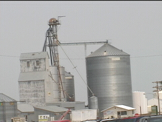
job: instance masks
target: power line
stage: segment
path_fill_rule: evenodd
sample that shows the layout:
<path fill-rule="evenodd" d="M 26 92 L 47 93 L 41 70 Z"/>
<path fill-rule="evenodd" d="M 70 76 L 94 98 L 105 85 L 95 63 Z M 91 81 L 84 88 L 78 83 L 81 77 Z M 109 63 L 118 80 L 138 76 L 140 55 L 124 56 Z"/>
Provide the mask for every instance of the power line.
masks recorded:
<path fill-rule="evenodd" d="M 151 57 L 162 56 L 162 54 L 158 54 L 160 55 L 151 55 L 141 56 L 129 57 L 132 58 L 138 58 Z"/>
<path fill-rule="evenodd" d="M 158 54 L 160 55 L 151 55 L 139 56 L 129 57 L 132 58 L 141 58 L 154 57 L 158 57 L 162 56 L 162 54 Z M 20 56 L 8 55 L 0 55 L 0 57 L 7 57 L 20 58 Z M 80 60 L 84 60 L 86 58 L 72 58 L 70 59 Z M 68 61 L 68 58 L 59 58 L 62 59 L 67 59 Z"/>
<path fill-rule="evenodd" d="M 64 50 L 61 45 L 59 45 L 69 60 L 74 68 L 77 72 L 80 77 L 83 81 L 87 87 L 89 91 L 90 91 L 93 96 L 94 96 L 94 93 L 93 92 L 83 78 L 79 72 L 76 67 L 71 60 Z"/>
<path fill-rule="evenodd" d="M 21 56 L 17 56 L 5 55 L 0 55 L 0 57 L 17 57 L 17 58 Z"/>

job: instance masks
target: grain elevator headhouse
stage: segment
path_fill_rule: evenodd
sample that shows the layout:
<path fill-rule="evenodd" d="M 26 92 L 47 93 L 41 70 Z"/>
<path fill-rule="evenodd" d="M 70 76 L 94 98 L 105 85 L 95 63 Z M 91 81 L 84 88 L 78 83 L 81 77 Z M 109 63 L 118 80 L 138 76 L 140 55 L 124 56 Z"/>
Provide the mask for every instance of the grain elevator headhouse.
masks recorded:
<path fill-rule="evenodd" d="M 32 53 L 22 53 L 20 56 L 20 73 L 18 81 L 19 81 L 19 91 L 20 101 L 25 101 L 25 102 L 36 106 L 45 105 L 45 103 L 52 102 L 54 98 L 50 97 L 53 96 L 52 80 L 48 78 L 49 72 L 49 57 L 47 52 L 34 52 Z"/>
<path fill-rule="evenodd" d="M 67 73 L 65 70 L 65 67 L 59 65 L 59 58 L 58 47 L 59 43 L 57 33 L 57 26 L 60 25 L 59 21 L 54 18 L 51 18 L 48 23 L 49 27 L 46 32 L 46 37 L 43 48 L 42 52 L 22 53 L 20 57 L 20 73 L 18 83 L 19 81 L 19 91 L 20 101 L 25 101 L 25 102 L 35 106 L 45 106 L 48 104 L 60 102 L 71 101 L 75 101 L 74 81 L 74 77 L 69 73 L 71 72 Z"/>

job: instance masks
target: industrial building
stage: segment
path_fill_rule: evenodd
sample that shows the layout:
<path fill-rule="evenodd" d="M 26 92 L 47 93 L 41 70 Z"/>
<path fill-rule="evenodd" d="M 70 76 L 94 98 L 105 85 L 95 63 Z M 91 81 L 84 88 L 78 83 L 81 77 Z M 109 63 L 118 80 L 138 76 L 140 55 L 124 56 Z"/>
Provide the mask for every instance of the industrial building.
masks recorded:
<path fill-rule="evenodd" d="M 19 83 L 19 91 L 20 101 L 24 101 L 29 104 L 36 106 L 45 106 L 46 103 L 54 101 L 55 96 L 53 94 L 54 89 L 52 86 L 53 82 L 52 81 L 49 77 L 49 67 L 48 56 L 47 52 L 40 52 L 36 53 L 25 53 L 20 55 L 20 73 L 18 81 Z"/>
<path fill-rule="evenodd" d="M 11 118 L 17 116 L 17 101 L 2 93 L 0 93 L 0 122 L 11 122 Z"/>
<path fill-rule="evenodd" d="M 32 105 L 24 103 L 19 103 L 18 105 L 17 103 L 17 108 L 18 112 L 17 117 L 23 118 L 26 120 L 24 121 L 31 122 L 32 122 L 32 120 L 34 116 L 34 107 Z"/>
<path fill-rule="evenodd" d="M 19 78 L 18 80 L 19 84 L 19 89 L 20 101 L 24 101 L 29 104 L 36 106 L 44 106 L 49 103 L 54 103 L 59 102 L 59 90 L 57 80 L 57 71 L 56 67 L 49 66 L 49 60 L 48 53 L 46 52 L 34 52 L 32 53 L 24 53 L 20 55 L 20 69 L 21 67 Z M 68 97 L 66 97 L 67 101 L 73 101 L 75 100 L 74 80 L 74 76 L 69 73 L 65 72 L 65 68 L 64 67 L 60 67 L 62 79 L 63 79 L 64 91 L 66 91 Z"/>
<path fill-rule="evenodd" d="M 130 55 L 115 47 L 107 43 L 101 47 L 94 52 L 90 54 L 90 55 L 86 57 L 87 79 L 87 81 L 88 85 L 93 92 L 96 97 L 98 97 L 98 106 L 100 111 L 105 109 L 106 108 L 116 105 L 124 105 L 128 106 L 133 107 L 132 94 L 131 72 L 130 69 Z M 88 89 L 88 97 L 92 96 L 91 92 Z M 89 98 L 89 103 L 91 103 L 90 99 Z"/>
<path fill-rule="evenodd" d="M 122 105 L 116 105 L 114 106 L 113 106 L 109 108 L 105 109 L 101 111 L 103 114 L 103 118 L 105 119 L 107 119 L 110 118 L 108 119 L 112 118 L 110 119 L 117 118 L 122 118 L 130 116 L 133 116 L 134 114 L 134 110 L 136 109 L 128 106 Z"/>
<path fill-rule="evenodd" d="M 40 117 L 41 115 L 43 119 L 43 116 L 47 116 L 48 117 L 47 121 L 58 120 L 68 109 L 62 107 L 54 106 L 48 106 L 42 107 L 44 106 L 40 107 L 34 107 L 34 113 L 35 111 L 34 116 L 34 117 L 32 121 L 39 121 L 41 120 L 38 120 L 42 118 Z M 65 119 L 70 119 L 70 115 L 68 113 L 65 117 Z"/>
<path fill-rule="evenodd" d="M 148 100 L 148 112 L 151 112 L 151 107 L 153 106 L 157 106 L 157 111 L 161 113 L 162 113 L 162 91 L 158 91 L 160 92 L 154 92 L 154 97 L 153 98 Z M 158 96 L 159 94 L 159 98 L 158 100 Z M 160 109 L 160 110 L 159 111 L 159 109 Z"/>
<path fill-rule="evenodd" d="M 18 81 L 20 101 L 24 101 L 24 103 L 18 104 L 17 108 L 18 110 L 17 115 L 15 114 L 14 116 L 24 117 L 28 122 L 37 121 L 43 117 L 51 121 L 56 120 L 65 112 L 69 109 L 74 110 L 78 110 L 85 109 L 85 102 L 75 101 L 75 92 L 74 77 L 71 73 L 66 71 L 64 67 L 59 65 L 59 60 L 58 45 L 61 43 L 58 41 L 57 30 L 57 26 L 60 25 L 59 21 L 54 18 L 51 18 L 48 23 L 49 27 L 47 30 L 43 50 L 39 52 L 22 53 L 20 56 L 20 73 Z M 111 45 L 107 41 L 104 45 L 94 52 L 88 56 L 86 58 L 87 82 L 89 89 L 88 88 L 89 105 L 88 105 L 90 109 L 96 109 L 100 112 L 105 109 L 111 107 L 115 105 L 123 105 L 133 107 L 132 96 L 131 71 L 130 73 L 130 55 L 122 51 Z M 43 119 L 39 121 L 44 121 Z M 66 116 L 69 118 L 69 115 Z"/>

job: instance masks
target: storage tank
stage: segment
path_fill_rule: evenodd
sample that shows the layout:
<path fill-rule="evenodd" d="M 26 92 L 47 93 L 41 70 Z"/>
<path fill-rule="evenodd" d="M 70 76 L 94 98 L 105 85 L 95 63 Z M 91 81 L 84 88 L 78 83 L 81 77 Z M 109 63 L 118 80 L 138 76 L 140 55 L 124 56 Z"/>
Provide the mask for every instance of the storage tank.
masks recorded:
<path fill-rule="evenodd" d="M 97 50 L 88 56 L 86 58 L 87 78 L 87 83 L 90 88 L 98 98 L 98 106 L 100 111 L 113 106 L 114 105 L 124 105 L 128 106 L 133 107 L 132 96 L 132 87 L 131 80 L 130 61 L 130 55 L 126 53 L 107 43 L 101 47 Z M 88 97 L 90 97 L 93 95 L 88 91 Z"/>
<path fill-rule="evenodd" d="M 98 98 L 95 96 L 93 96 L 89 98 L 89 109 L 98 109 Z"/>
<path fill-rule="evenodd" d="M 0 93 L 0 122 L 11 122 L 11 118 L 17 116 L 18 113 L 17 108 L 17 101 L 6 95 L 2 93 Z"/>
<path fill-rule="evenodd" d="M 62 66 L 60 66 L 60 74 L 62 83 L 61 96 L 61 101 L 66 101 L 66 94 L 65 81 L 65 68 Z"/>
<path fill-rule="evenodd" d="M 74 81 L 74 77 L 71 73 L 70 75 L 70 72 L 66 72 L 65 70 L 65 87 L 67 95 L 67 101 L 75 101 L 75 90 Z"/>
<path fill-rule="evenodd" d="M 133 107 L 136 108 L 135 113 L 142 114 L 146 114 L 148 112 L 147 109 L 147 100 L 145 94 L 145 92 L 138 91 L 134 91 L 133 94 Z"/>
<path fill-rule="evenodd" d="M 57 67 L 56 66 L 53 66 L 49 67 L 49 69 L 51 74 L 49 75 L 52 75 L 52 79 L 51 79 L 53 82 L 53 90 L 54 88 L 53 93 L 54 102 L 58 102 L 59 100 L 59 91 L 58 78 L 58 74 Z"/>

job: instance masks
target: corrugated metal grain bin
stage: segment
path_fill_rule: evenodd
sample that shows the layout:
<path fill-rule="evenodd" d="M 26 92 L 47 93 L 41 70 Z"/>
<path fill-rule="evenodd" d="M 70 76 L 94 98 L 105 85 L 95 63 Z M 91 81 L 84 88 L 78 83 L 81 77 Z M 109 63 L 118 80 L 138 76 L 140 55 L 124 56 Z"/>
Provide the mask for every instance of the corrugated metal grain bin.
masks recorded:
<path fill-rule="evenodd" d="M 0 122 L 11 122 L 11 118 L 17 116 L 17 101 L 7 96 L 2 93 L 0 93 Z"/>
<path fill-rule="evenodd" d="M 93 96 L 89 98 L 89 109 L 98 109 L 98 98 L 95 96 Z"/>
<path fill-rule="evenodd" d="M 88 85 L 92 90 L 98 99 L 98 103 L 100 111 L 106 108 L 110 107 L 114 105 L 120 105 L 118 104 L 126 105 L 131 107 L 133 106 L 132 97 L 132 87 L 131 80 L 130 61 L 130 55 L 118 49 L 107 43 L 108 44 L 105 44 L 93 53 L 86 57 L 87 75 L 87 81 Z M 91 97 L 91 94 L 88 90 L 88 97 Z"/>

